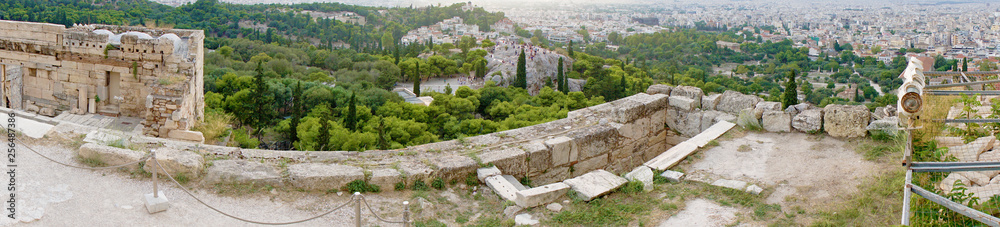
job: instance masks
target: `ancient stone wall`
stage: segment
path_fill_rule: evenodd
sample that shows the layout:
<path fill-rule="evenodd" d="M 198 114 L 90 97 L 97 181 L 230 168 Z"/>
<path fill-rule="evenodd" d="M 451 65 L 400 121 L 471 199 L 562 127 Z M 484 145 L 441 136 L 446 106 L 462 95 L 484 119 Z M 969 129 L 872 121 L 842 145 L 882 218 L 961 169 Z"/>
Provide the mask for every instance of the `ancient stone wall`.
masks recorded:
<path fill-rule="evenodd" d="M 867 135 L 864 129 L 872 118 L 883 119 L 891 116 L 874 116 L 862 106 L 831 105 L 823 109 L 801 104 L 781 111 L 779 103 L 767 102 L 756 96 L 730 92 L 706 95 L 699 89 L 694 87 L 655 85 L 642 93 L 603 104 L 569 112 L 567 118 L 527 127 L 461 139 L 421 145 L 397 150 L 372 150 L 363 152 L 329 151 L 316 152 L 245 149 L 207 145 L 184 148 L 197 152 L 236 159 L 269 160 L 278 172 L 294 168 L 313 168 L 316 164 L 361 167 L 365 180 L 389 189 L 399 182 L 411 184 L 415 180 L 429 180 L 434 177 L 460 181 L 475 174 L 477 168 L 493 165 L 504 173 L 519 178 L 527 176 L 535 186 L 558 182 L 602 168 L 617 175 L 625 174 L 674 146 L 701 132 L 719 121 L 744 122 L 761 128 L 793 133 L 798 132 L 816 133 L 821 128 L 834 137 L 855 137 Z M 331 179 L 339 179 L 319 188 L 337 188 L 358 177 L 349 177 L 341 173 L 329 172 L 324 174 Z M 292 183 L 318 177 L 293 174 L 282 180 Z M 278 160 L 291 160 L 294 164 L 281 168 Z M 216 170 L 208 168 L 209 175 Z M 768 127 L 761 127 L 762 121 Z"/>
<path fill-rule="evenodd" d="M 67 29 L 62 25 L 0 20 L 0 63 L 5 68 L 21 68 L 20 76 L 3 74 L 4 106 L 52 116 L 68 111 L 76 114 L 95 113 L 113 116 L 143 117 L 144 134 L 151 136 L 165 137 L 172 131 L 191 134 L 189 130 L 203 115 L 203 52 L 204 32 L 199 30 L 159 29 L 105 25 L 82 25 Z M 16 84 L 9 81 L 23 79 L 22 92 L 5 92 L 17 91 Z M 18 103 L 7 103 L 12 100 L 24 100 Z"/>

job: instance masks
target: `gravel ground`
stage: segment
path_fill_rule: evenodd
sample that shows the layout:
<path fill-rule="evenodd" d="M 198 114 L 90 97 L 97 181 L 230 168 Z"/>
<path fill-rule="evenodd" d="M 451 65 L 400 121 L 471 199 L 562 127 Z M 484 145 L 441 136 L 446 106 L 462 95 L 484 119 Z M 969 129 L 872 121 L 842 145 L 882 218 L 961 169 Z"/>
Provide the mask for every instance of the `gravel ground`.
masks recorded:
<path fill-rule="evenodd" d="M 660 227 L 687 226 L 695 227 L 698 226 L 727 226 L 735 222 L 737 218 L 737 212 L 741 212 L 736 208 L 722 206 L 708 200 L 699 198 L 687 202 L 684 210 L 678 213 L 674 216 L 658 225 Z"/>
<path fill-rule="evenodd" d="M 144 206 L 143 195 L 152 192 L 152 180 L 133 177 L 127 173 L 116 170 L 93 171 L 76 169 L 59 165 L 26 150 L 18 149 L 16 182 L 17 190 L 17 220 L 0 217 L 0 226 L 223 226 L 254 226 L 221 215 L 200 204 L 171 183 L 161 181 L 160 188 L 171 203 L 167 211 L 149 215 Z M 281 222 L 297 220 L 317 215 L 349 200 L 349 195 L 277 191 L 271 193 L 263 192 L 233 197 L 219 196 L 210 189 L 197 189 L 195 193 L 206 202 L 222 210 L 247 219 L 270 222 Z M 350 226 L 353 222 L 353 208 L 349 206 L 321 218 L 292 226 Z M 73 160 L 74 151 L 63 146 L 54 144 L 50 141 L 42 141 L 30 146 L 54 159 L 78 165 L 81 164 Z M 370 195 L 368 199 L 379 213 L 389 212 L 391 217 L 398 217 L 398 212 L 385 211 L 395 209 L 386 205 L 402 200 L 385 198 L 378 195 Z M 374 217 L 366 214 L 365 223 L 392 226 L 384 223 L 373 223 Z M 3 200 L 10 199 L 4 195 Z M 5 210 L 4 215 L 10 214 Z"/>

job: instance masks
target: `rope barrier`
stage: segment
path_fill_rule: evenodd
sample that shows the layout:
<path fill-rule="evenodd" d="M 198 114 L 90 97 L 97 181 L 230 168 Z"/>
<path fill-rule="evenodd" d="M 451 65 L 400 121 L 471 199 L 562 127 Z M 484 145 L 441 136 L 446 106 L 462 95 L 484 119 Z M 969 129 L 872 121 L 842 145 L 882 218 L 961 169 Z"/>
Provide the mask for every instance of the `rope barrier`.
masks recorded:
<path fill-rule="evenodd" d="M 169 172 L 168 172 L 161 166 L 155 158 L 153 161 L 161 171 L 168 176 L 168 178 L 187 194 L 203 205 L 221 214 L 234 219 L 246 222 L 255 224 L 268 225 L 282 225 L 295 224 L 315 219 L 329 214 L 344 207 L 349 204 L 354 200 L 352 199 L 337 207 L 331 210 L 316 216 L 311 217 L 306 219 L 288 222 L 263 222 L 250 220 L 241 218 L 224 212 L 206 203 L 192 193 L 176 180 L 172 176 Z"/>
<path fill-rule="evenodd" d="M 19 142 L 26 148 L 36 154 L 48 160 L 61 165 L 74 168 L 93 170 L 100 170 L 115 169 L 131 165 L 138 164 L 147 160 L 150 158 L 150 154 L 146 154 L 141 158 L 139 160 L 124 164 L 112 166 L 102 167 L 92 167 L 78 166 L 72 165 L 57 161 L 40 153 L 29 146 L 27 146 L 24 142 L 17 138 L 14 139 Z"/>
<path fill-rule="evenodd" d="M 405 219 L 404 221 L 389 221 L 382 218 L 376 213 L 374 211 L 369 204 L 363 195 L 361 195 L 361 202 L 362 200 L 370 212 L 371 213 L 379 220 L 383 222 L 397 224 L 404 224 L 406 223 Z"/>
<path fill-rule="evenodd" d="M 397 224 L 407 224 L 408 222 L 405 217 L 403 221 L 390 221 L 382 218 L 373 210 L 363 195 L 359 196 L 360 201 L 358 201 L 354 198 L 324 213 L 305 219 L 287 222 L 267 222 L 255 221 L 242 218 L 236 216 L 222 211 L 208 204 L 196 196 L 179 182 L 168 172 L 160 164 L 157 159 L 151 159 L 152 152 L 145 155 L 137 161 L 119 165 L 103 167 L 89 167 L 72 165 L 61 162 L 46 156 L 35 150 L 19 139 L 14 139 L 19 142 L 26 148 L 36 154 L 52 162 L 65 166 L 75 168 L 93 170 L 100 170 L 115 169 L 152 160 L 160 171 L 161 171 L 184 192 L 188 195 L 193 198 L 201 204 L 216 212 L 228 217 L 241 221 L 255 224 L 266 225 L 285 225 L 301 223 L 322 217 L 349 205 L 352 202 L 363 202 L 370 212 L 377 220 L 388 223 Z M 354 215 L 361 215 L 359 213 Z"/>

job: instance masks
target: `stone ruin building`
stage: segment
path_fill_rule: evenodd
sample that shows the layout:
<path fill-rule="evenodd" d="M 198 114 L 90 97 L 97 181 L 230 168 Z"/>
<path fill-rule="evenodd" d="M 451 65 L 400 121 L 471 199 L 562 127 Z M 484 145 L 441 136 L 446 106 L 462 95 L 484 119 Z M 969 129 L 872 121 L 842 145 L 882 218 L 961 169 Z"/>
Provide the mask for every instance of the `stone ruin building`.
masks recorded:
<path fill-rule="evenodd" d="M 191 127 L 203 117 L 204 101 L 203 92 L 204 32 L 200 30 L 160 29 L 106 25 L 83 25 L 67 28 L 63 25 L 0 20 L 0 80 L 2 80 L 0 105 L 7 108 L 17 109 L 52 117 L 67 111 L 74 114 L 95 114 L 141 118 L 144 135 L 196 141 L 202 141 L 203 137 L 200 132 L 190 131 Z"/>

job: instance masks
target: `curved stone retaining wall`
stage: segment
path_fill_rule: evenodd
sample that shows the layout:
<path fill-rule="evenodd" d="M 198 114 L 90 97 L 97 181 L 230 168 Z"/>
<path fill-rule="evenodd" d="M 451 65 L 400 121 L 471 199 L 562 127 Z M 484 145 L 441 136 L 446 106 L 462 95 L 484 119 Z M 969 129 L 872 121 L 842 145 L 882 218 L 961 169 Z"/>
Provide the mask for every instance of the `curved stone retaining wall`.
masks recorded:
<path fill-rule="evenodd" d="M 351 181 L 364 180 L 387 189 L 404 180 L 410 185 L 415 180 L 428 180 L 435 177 L 460 181 L 474 175 L 477 168 L 493 164 L 504 173 L 520 178 L 527 177 L 537 186 L 558 182 L 599 169 L 620 175 L 626 173 L 670 148 L 720 121 L 727 121 L 745 124 L 755 122 L 770 131 L 810 131 L 821 128 L 834 137 L 863 137 L 872 115 L 864 106 L 831 105 L 821 109 L 807 105 L 797 105 L 781 111 L 779 103 L 767 102 L 756 96 L 730 91 L 720 94 L 704 95 L 697 87 L 654 85 L 643 93 L 595 106 L 569 112 L 567 118 L 532 126 L 461 139 L 421 145 L 397 150 L 374 150 L 363 152 L 329 151 L 284 151 L 235 148 L 170 141 L 154 138 L 143 138 L 136 141 L 154 140 L 168 148 L 199 153 L 215 159 L 244 159 L 266 163 L 267 167 L 256 165 L 210 165 L 204 173 L 211 176 L 205 183 L 275 183 L 274 175 L 261 173 L 286 172 L 280 181 L 296 187 L 319 190 L 339 188 Z"/>

